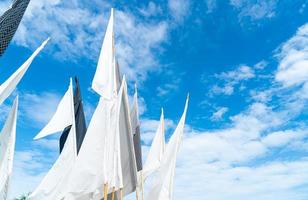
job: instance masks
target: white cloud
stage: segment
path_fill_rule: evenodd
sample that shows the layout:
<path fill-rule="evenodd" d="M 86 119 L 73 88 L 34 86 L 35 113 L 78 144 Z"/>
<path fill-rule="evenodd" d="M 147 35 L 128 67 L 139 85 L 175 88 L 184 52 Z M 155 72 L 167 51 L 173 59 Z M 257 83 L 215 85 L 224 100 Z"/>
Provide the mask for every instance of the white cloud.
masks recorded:
<path fill-rule="evenodd" d="M 145 80 L 148 72 L 160 70 L 160 66 L 159 62 L 156 58 L 157 51 L 159 51 L 161 43 L 167 39 L 168 30 L 168 26 L 166 21 L 161 21 L 157 23 L 147 23 L 135 17 L 134 15 L 120 11 L 117 11 L 116 18 L 116 32 L 119 36 L 116 41 L 117 48 L 116 50 L 122 72 L 128 76 L 128 80 L 136 82 Z"/>
<path fill-rule="evenodd" d="M 168 2 L 168 6 L 170 10 L 172 17 L 176 20 L 180 22 L 184 20 L 184 18 L 188 15 L 190 7 L 190 1 L 188 0 L 169 0 Z"/>
<path fill-rule="evenodd" d="M 216 9 L 217 5 L 217 4 L 216 0 L 206 0 L 207 12 L 207 13 L 211 13 L 212 12 Z"/>
<path fill-rule="evenodd" d="M 109 18 L 111 5 L 106 1 L 94 1 L 90 3 L 86 1 L 66 0 L 58 0 L 54 1 L 44 0 L 32 0 L 14 38 L 14 42 L 19 45 L 33 49 L 42 41 L 48 37 L 52 37 L 50 43 L 45 51 L 61 60 L 71 60 L 90 59 L 96 62 L 102 43 L 107 22 Z M 127 75 L 129 81 L 142 81 L 146 79 L 148 72 L 152 71 L 156 71 L 160 69 L 160 64 L 156 56 L 160 51 L 161 44 L 166 41 L 168 34 L 168 22 L 165 20 L 145 20 L 129 11 L 116 10 L 115 15 L 116 19 L 115 24 L 117 55 L 122 72 Z M 159 12 L 160 8 L 151 2 L 146 10 L 139 9 L 141 13 L 146 11 L 150 14 L 155 14 L 155 12 Z M 5 0 L 6 4 L 10 0 Z M 0 3 L 1 8 L 3 3 Z"/>
<path fill-rule="evenodd" d="M 224 114 L 227 112 L 228 112 L 229 109 L 226 107 L 221 107 L 219 108 L 212 114 L 211 119 L 213 121 L 218 121 L 222 119 Z"/>
<path fill-rule="evenodd" d="M 147 17 L 156 16 L 162 13 L 163 12 L 161 7 L 155 4 L 154 2 L 150 1 L 147 6 L 148 7 L 139 8 L 139 12 L 144 16 Z"/>
<path fill-rule="evenodd" d="M 57 106 L 60 101 L 61 97 L 58 93 L 46 92 L 44 92 L 39 94 L 33 93 L 23 93 L 21 96 L 20 105 L 21 111 L 22 109 L 21 115 L 25 116 L 27 120 L 34 122 L 33 126 L 38 127 L 36 126 L 41 126 L 48 122 L 56 110 Z"/>
<path fill-rule="evenodd" d="M 308 82 L 308 23 L 299 28 L 296 34 L 290 39 L 283 44 L 279 50 L 278 57 L 280 63 L 277 71 L 275 77 L 276 81 L 280 82 L 285 87 L 289 87 L 298 85 L 304 83 Z"/>
<path fill-rule="evenodd" d="M 235 92 L 235 87 L 237 86 L 244 81 L 246 81 L 255 77 L 255 73 L 253 69 L 251 67 L 244 65 L 240 65 L 239 67 L 234 70 L 226 72 L 223 72 L 219 74 L 215 74 L 214 77 L 223 82 L 223 86 L 215 85 L 213 86 L 211 90 L 212 94 L 218 94 L 231 95 Z M 242 88 L 246 88 L 242 85 L 241 86 Z"/>

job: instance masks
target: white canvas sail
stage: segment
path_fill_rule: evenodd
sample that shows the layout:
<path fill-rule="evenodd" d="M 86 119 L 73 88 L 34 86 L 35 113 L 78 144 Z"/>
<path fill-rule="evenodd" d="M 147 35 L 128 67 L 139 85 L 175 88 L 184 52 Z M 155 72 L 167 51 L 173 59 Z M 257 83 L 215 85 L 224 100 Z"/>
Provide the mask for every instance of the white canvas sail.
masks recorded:
<path fill-rule="evenodd" d="M 111 10 L 111 14 L 107 28 L 102 46 L 96 71 L 92 82 L 92 86 L 93 90 L 97 92 L 101 97 L 105 98 L 110 99 L 116 94 L 117 94 L 117 89 L 120 87 L 116 84 L 118 80 L 116 75 L 118 72 L 116 67 L 117 65 L 115 57 L 114 36 L 114 12 L 112 8 Z"/>
<path fill-rule="evenodd" d="M 71 100 L 73 87 L 71 82 L 69 86 L 69 87 L 65 94 L 58 105 L 58 106 L 55 113 L 51 119 L 45 127 L 38 133 L 34 139 L 36 140 L 47 136 L 55 133 L 63 131 L 66 127 L 72 125 L 75 120 L 72 116 L 70 110 L 69 110 L 72 103 Z"/>
<path fill-rule="evenodd" d="M 160 169 L 159 169 L 157 177 L 155 181 L 148 194 L 148 200 L 172 200 L 173 194 L 173 187 L 175 171 L 177 153 L 178 153 L 182 138 L 184 130 L 186 115 L 188 104 L 188 97 L 187 99 L 183 114 L 176 129 L 169 142 L 167 146 L 166 151 L 162 160 Z"/>
<path fill-rule="evenodd" d="M 152 143 L 151 147 L 148 154 L 147 159 L 144 166 L 143 173 L 143 178 L 145 179 L 151 174 L 157 170 L 160 166 L 164 154 L 165 148 L 165 141 L 164 122 L 164 117 L 163 108 L 161 112 L 160 122 L 153 140 Z"/>
<path fill-rule="evenodd" d="M 2 200 L 6 200 L 7 198 L 8 191 L 10 179 L 12 174 L 13 162 L 15 148 L 16 126 L 17 113 L 18 105 L 18 98 L 17 96 L 9 114 L 2 130 L 0 134 L 0 199 Z"/>
<path fill-rule="evenodd" d="M 49 40 L 48 38 L 47 40 L 43 42 L 41 46 L 31 55 L 21 67 L 17 70 L 1 85 L 0 86 L 0 104 L 2 104 L 5 100 L 14 90 L 26 72 L 34 59 L 45 46 Z"/>
<path fill-rule="evenodd" d="M 63 188 L 67 180 L 67 177 L 73 166 L 77 156 L 76 141 L 76 133 L 74 108 L 73 95 L 72 79 L 71 78 L 69 87 L 66 93 L 62 99 L 55 114 L 54 115 L 51 120 L 43 130 L 47 130 L 46 127 L 51 127 L 51 124 L 55 126 L 60 129 L 59 124 L 53 122 L 58 122 L 62 120 L 67 122 L 67 124 L 60 124 L 63 125 L 61 131 L 68 125 L 72 125 L 66 142 L 61 154 L 60 155 L 57 160 L 42 181 L 39 185 L 35 190 L 27 199 L 32 200 L 52 200 L 61 199 L 60 197 L 62 194 Z M 47 129 L 50 130 L 59 130 L 57 129 Z"/>

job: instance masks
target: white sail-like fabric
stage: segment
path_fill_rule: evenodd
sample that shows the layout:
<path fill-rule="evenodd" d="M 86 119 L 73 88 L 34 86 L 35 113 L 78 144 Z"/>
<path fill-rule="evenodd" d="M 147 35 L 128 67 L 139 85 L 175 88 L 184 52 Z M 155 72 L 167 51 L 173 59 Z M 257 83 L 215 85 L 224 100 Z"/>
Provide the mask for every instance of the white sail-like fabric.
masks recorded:
<path fill-rule="evenodd" d="M 67 91 L 59 103 L 55 113 L 51 119 L 48 123 L 37 135 L 34 139 L 36 140 L 47 136 L 64 130 L 68 126 L 72 125 L 75 120 L 72 116 L 68 109 L 69 109 L 71 105 L 71 102 L 73 87 L 71 82 Z"/>
<path fill-rule="evenodd" d="M 123 192 L 124 196 L 131 193 L 135 191 L 137 186 L 137 170 L 135 154 L 134 146 L 132 129 L 131 125 L 130 112 L 128 100 L 127 87 L 126 82 L 124 81 L 122 102 L 121 106 L 120 115 L 120 136 L 121 158 L 122 167 L 123 181 Z"/>
<path fill-rule="evenodd" d="M 8 190 L 9 186 L 10 178 L 12 174 L 13 162 L 15 146 L 16 130 L 17 108 L 18 110 L 18 97 L 16 97 L 16 98 L 2 130 L 0 134 L 0 199 L 5 200 L 7 199 Z"/>
<path fill-rule="evenodd" d="M 163 108 L 161 112 L 160 122 L 152 143 L 151 147 L 148 154 L 147 159 L 144 166 L 143 173 L 143 178 L 145 179 L 151 174 L 157 170 L 160 166 L 165 150 L 165 141 L 164 122 L 164 117 Z"/>
<path fill-rule="evenodd" d="M 70 86 L 63 99 L 66 99 L 65 110 L 67 114 L 63 116 L 59 115 L 58 110 L 51 120 L 57 121 L 61 120 L 66 121 L 70 121 L 72 126 L 69 133 L 67 140 L 61 153 L 57 160 L 42 181 L 32 194 L 26 199 L 31 200 L 56 200 L 61 199 L 63 189 L 66 185 L 67 177 L 71 170 L 77 157 L 76 138 L 76 134 L 74 107 L 73 95 L 72 80 L 70 80 Z M 59 107 L 63 102 L 61 100 Z M 69 119 L 64 119 L 65 116 Z M 59 119 L 55 119 L 56 116 Z M 64 113 L 63 111 L 59 113 Z M 64 126 L 62 130 L 65 128 Z"/>
<path fill-rule="evenodd" d="M 85 137 L 77 158 L 73 169 L 70 174 L 68 188 L 65 192 L 65 199 L 99 199 L 103 198 L 103 192 L 104 184 L 108 184 L 109 188 L 109 194 L 113 189 L 117 190 L 123 187 L 123 180 L 120 153 L 120 132 L 121 130 L 120 115 L 124 89 L 126 85 L 125 79 L 124 78 L 119 92 L 118 97 L 111 100 L 106 99 L 101 97 L 91 120 Z"/>
<path fill-rule="evenodd" d="M 135 84 L 135 92 L 134 94 L 132 106 L 130 114 L 131 118 L 132 129 L 134 130 L 140 125 L 139 118 L 138 100 L 138 96 L 137 87 Z"/>
<path fill-rule="evenodd" d="M 26 72 L 34 59 L 45 46 L 49 40 L 48 38 L 47 40 L 43 42 L 39 48 L 29 57 L 23 65 L 19 67 L 19 69 L 14 72 L 1 86 L 0 84 L 0 104 L 2 104 L 5 100 L 14 90 Z"/>
<path fill-rule="evenodd" d="M 115 59 L 114 36 L 114 12 L 112 8 L 111 10 L 111 14 L 107 28 L 102 46 L 96 71 L 94 78 L 92 82 L 92 86 L 93 90 L 97 92 L 100 96 L 107 99 L 111 99 L 117 92 L 118 86 L 117 88 L 116 70 L 116 66 L 117 64 Z"/>
<path fill-rule="evenodd" d="M 188 104 L 188 97 L 187 99 L 183 114 L 176 129 L 169 142 L 167 146 L 166 151 L 163 158 L 160 169 L 159 169 L 157 177 L 153 185 L 148 194 L 148 196 L 147 200 L 172 200 L 173 194 L 174 177 L 175 173 L 176 161 L 177 153 L 178 153 L 182 138 L 184 130 L 186 115 Z"/>

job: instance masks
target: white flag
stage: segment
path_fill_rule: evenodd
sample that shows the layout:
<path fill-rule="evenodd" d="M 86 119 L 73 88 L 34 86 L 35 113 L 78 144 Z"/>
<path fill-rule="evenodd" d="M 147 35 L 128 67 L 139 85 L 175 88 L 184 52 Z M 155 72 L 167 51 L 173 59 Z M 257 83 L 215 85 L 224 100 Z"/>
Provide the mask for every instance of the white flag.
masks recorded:
<path fill-rule="evenodd" d="M 0 199 L 5 200 L 7 199 L 7 195 L 9 186 L 10 178 L 12 174 L 13 162 L 15 148 L 16 128 L 17 111 L 18 107 L 18 98 L 17 96 L 9 114 L 2 130 L 0 134 Z"/>
<path fill-rule="evenodd" d="M 184 130 L 186 114 L 188 105 L 188 97 L 186 103 L 185 107 L 184 112 L 176 129 L 169 142 L 167 146 L 166 151 L 162 160 L 160 169 L 159 169 L 157 177 L 153 185 L 148 194 L 148 200 L 172 200 L 173 194 L 174 177 L 175 173 L 176 161 L 177 153 L 178 153 L 182 138 Z"/>
<path fill-rule="evenodd" d="M 119 71 L 117 69 L 117 65 L 115 57 L 114 36 L 114 12 L 111 8 L 111 14 L 107 28 L 102 46 L 96 71 L 92 82 L 92 86 L 93 90 L 97 92 L 102 98 L 110 99 L 117 94 L 117 91 L 119 87 L 118 83 L 119 77 L 116 76 L 119 75 Z"/>
<path fill-rule="evenodd" d="M 143 178 L 145 179 L 151 174 L 157 170 L 160 166 L 163 156 L 165 149 L 165 141 L 164 122 L 164 117 L 163 108 L 161 112 L 160 122 L 154 138 L 145 163 L 143 171 Z"/>
<path fill-rule="evenodd" d="M 64 188 L 67 184 L 66 182 L 69 174 L 72 168 L 77 157 L 76 138 L 75 116 L 74 111 L 73 93 L 72 84 L 72 80 L 71 78 L 69 88 L 59 105 L 57 111 L 51 120 L 46 127 L 56 127 L 60 129 L 62 125 L 63 125 L 62 130 L 68 125 L 72 125 L 62 152 L 55 163 L 52 167 L 39 185 L 31 195 L 26 199 L 33 200 L 49 200 L 62 199 L 60 198 L 63 194 Z M 59 129 L 54 129 L 50 128 L 50 129 L 45 129 L 47 134 L 49 130 L 51 134 L 51 132 Z M 62 120 L 68 123 L 66 124 L 62 124 L 59 122 Z"/>
<path fill-rule="evenodd" d="M 43 42 L 41 46 L 35 51 L 21 67 L 17 70 L 1 85 L 0 86 L 0 104 L 2 104 L 5 100 L 14 90 L 24 75 L 34 59 L 38 54 L 45 46 L 49 40 L 48 38 L 47 40 Z"/>
<path fill-rule="evenodd" d="M 63 131 L 65 128 L 73 124 L 76 118 L 72 118 L 72 113 L 71 106 L 72 102 L 71 101 L 73 92 L 72 80 L 70 80 L 70 84 L 68 89 L 58 105 L 56 112 L 48 123 L 37 135 L 34 139 L 36 140 L 47 136 L 55 133 Z"/>

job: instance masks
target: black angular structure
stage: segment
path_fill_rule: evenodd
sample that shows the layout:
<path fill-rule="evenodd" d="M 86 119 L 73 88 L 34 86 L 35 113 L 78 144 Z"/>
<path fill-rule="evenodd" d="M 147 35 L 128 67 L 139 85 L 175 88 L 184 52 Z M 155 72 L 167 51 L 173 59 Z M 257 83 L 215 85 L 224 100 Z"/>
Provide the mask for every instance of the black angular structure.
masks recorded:
<path fill-rule="evenodd" d="M 13 37 L 16 31 L 25 12 L 29 4 L 30 0 L 14 0 L 12 5 L 0 18 L 0 57 L 2 56 L 7 48 Z"/>
<path fill-rule="evenodd" d="M 82 143 L 86 134 L 87 129 L 83 107 L 82 99 L 79 85 L 77 77 L 75 77 L 75 83 L 74 102 L 75 121 L 76 131 L 76 142 L 77 152 L 78 154 L 82 144 Z M 62 134 L 60 138 L 60 153 L 61 153 L 71 128 L 71 126 L 67 126 L 69 127 L 66 127 Z"/>

